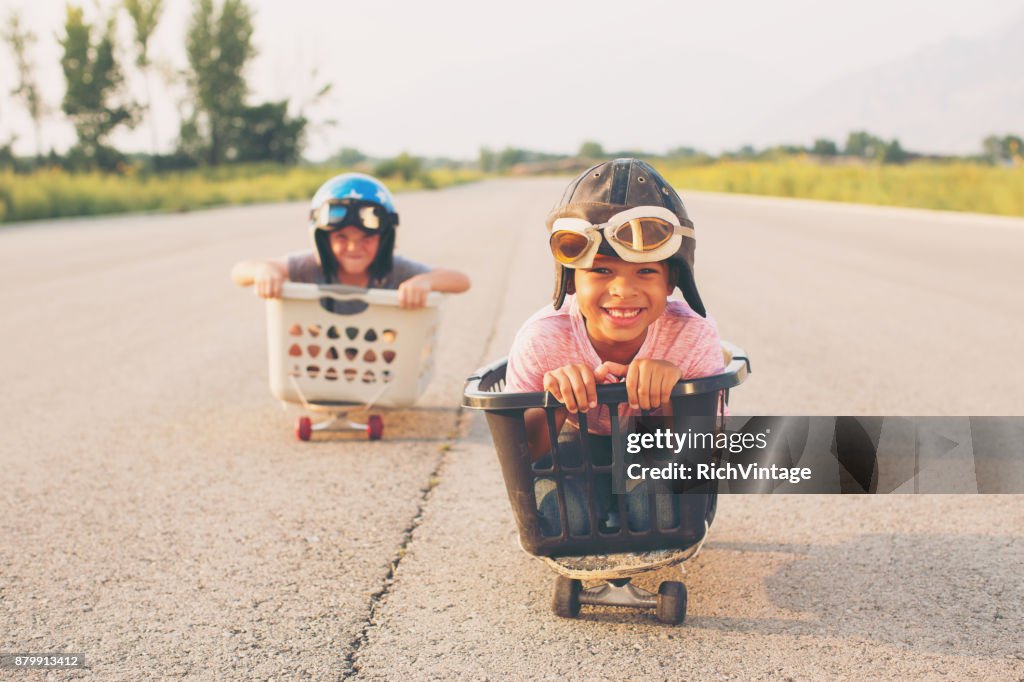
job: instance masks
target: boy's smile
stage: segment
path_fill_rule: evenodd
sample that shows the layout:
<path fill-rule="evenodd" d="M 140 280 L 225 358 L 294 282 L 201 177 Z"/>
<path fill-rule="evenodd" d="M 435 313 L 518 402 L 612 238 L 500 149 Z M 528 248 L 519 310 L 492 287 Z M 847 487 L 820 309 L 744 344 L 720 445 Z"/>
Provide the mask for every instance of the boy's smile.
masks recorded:
<path fill-rule="evenodd" d="M 636 308 L 602 307 L 602 311 L 611 317 L 612 324 L 619 325 L 628 326 L 643 312 L 644 308 Z"/>
<path fill-rule="evenodd" d="M 633 357 L 644 341 L 647 329 L 664 311 L 669 293 L 667 265 L 663 262 L 645 263 L 631 263 L 614 257 L 596 255 L 592 268 L 574 270 L 576 302 L 586 322 L 588 335 L 602 359 L 620 361 L 624 356 L 627 361 Z"/>

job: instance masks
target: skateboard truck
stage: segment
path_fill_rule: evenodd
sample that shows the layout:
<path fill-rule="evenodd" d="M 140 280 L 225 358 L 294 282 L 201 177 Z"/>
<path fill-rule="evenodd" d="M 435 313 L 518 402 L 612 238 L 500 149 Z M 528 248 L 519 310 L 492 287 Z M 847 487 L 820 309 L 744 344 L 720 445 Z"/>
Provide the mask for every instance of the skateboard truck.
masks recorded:
<path fill-rule="evenodd" d="M 346 403 L 309 402 L 293 376 L 291 379 L 302 406 L 306 411 L 324 413 L 328 415 L 326 419 L 313 423 L 310 417 L 304 415 L 299 417 L 296 424 L 296 438 L 301 441 L 310 441 L 313 432 L 364 432 L 369 440 L 380 440 L 383 433 L 383 418 L 377 414 L 369 414 L 365 424 L 349 420 L 348 416 L 351 412 L 364 409 L 369 410 L 387 387 L 382 388 L 374 398 L 365 405 Z"/>
<path fill-rule="evenodd" d="M 568 618 L 578 618 L 581 605 L 621 607 L 641 609 L 655 609 L 658 621 L 669 624 L 680 624 L 685 620 L 687 597 L 685 585 L 680 581 L 665 581 L 660 584 L 657 594 L 632 584 L 632 578 L 643 573 L 682 564 L 698 554 L 707 535 L 708 525 L 705 521 L 705 533 L 700 542 L 685 551 L 668 550 L 656 553 L 659 558 L 630 565 L 615 566 L 608 556 L 600 557 L 600 567 L 593 568 L 593 557 L 585 557 L 587 568 L 577 565 L 573 557 L 543 558 L 546 563 L 559 574 L 556 578 L 552 609 L 556 615 Z M 589 587 L 583 587 L 583 580 L 599 580 L 599 584 Z"/>

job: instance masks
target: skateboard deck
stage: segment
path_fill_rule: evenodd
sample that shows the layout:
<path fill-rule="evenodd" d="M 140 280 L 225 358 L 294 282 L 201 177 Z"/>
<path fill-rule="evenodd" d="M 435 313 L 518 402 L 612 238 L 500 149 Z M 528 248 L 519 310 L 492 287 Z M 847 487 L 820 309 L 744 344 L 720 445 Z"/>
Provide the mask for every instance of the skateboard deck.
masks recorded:
<path fill-rule="evenodd" d="M 693 548 L 685 550 L 659 550 L 637 553 L 624 553 L 596 555 L 553 557 L 539 557 L 553 570 L 559 574 L 576 580 L 611 580 L 629 578 L 643 573 L 668 567 L 679 564 L 696 555 L 700 548 L 700 543 Z"/>

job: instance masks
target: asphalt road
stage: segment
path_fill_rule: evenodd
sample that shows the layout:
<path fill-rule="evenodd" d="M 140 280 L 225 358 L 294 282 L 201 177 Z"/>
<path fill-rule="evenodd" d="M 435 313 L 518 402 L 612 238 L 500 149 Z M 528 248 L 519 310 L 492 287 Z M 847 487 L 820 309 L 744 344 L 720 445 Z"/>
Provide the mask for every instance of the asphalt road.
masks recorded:
<path fill-rule="evenodd" d="M 501 181 L 399 197 L 402 253 L 468 272 L 474 289 L 446 303 L 435 380 L 416 410 L 387 413 L 384 442 L 370 444 L 340 436 L 302 445 L 292 435 L 295 412 L 283 410 L 268 394 L 262 304 L 227 280 L 235 259 L 281 254 L 308 244 L 302 203 L 171 215 L 66 221 L 0 228 L 0 310 L 4 311 L 0 411 L 0 652 L 82 652 L 90 669 L 51 678 L 365 679 L 788 679 L 888 677 L 1016 679 L 1024 678 L 1023 496 L 723 497 L 706 551 L 688 567 L 689 613 L 685 627 L 667 628 L 641 612 L 594 611 L 581 621 L 559 620 L 548 611 L 552 573 L 515 547 L 514 526 L 488 434 L 480 416 L 457 409 L 463 378 L 476 367 L 504 354 L 520 321 L 549 300 L 552 273 L 541 221 L 564 183 L 560 179 Z M 1024 220 L 684 193 L 698 230 L 697 281 L 724 337 L 747 348 L 756 372 L 732 397 L 737 414 L 1024 415 L 1024 366 L 1014 356 L 1015 339 L 1024 338 Z"/>

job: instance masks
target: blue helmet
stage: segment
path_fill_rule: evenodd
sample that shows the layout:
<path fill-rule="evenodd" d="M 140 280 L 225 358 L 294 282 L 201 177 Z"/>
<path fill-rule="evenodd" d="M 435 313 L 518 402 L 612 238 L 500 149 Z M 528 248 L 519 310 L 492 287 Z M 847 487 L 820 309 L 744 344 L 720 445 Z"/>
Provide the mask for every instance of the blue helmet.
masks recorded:
<path fill-rule="evenodd" d="M 333 281 L 339 267 L 330 245 L 330 233 L 348 226 L 355 226 L 367 233 L 381 235 L 377 254 L 369 268 L 371 279 L 383 278 L 392 269 L 396 227 L 399 221 L 392 196 L 385 186 L 373 177 L 360 173 L 345 173 L 329 179 L 315 193 L 310 205 L 310 226 L 319 261 L 326 281 Z"/>

